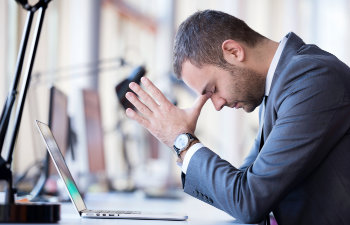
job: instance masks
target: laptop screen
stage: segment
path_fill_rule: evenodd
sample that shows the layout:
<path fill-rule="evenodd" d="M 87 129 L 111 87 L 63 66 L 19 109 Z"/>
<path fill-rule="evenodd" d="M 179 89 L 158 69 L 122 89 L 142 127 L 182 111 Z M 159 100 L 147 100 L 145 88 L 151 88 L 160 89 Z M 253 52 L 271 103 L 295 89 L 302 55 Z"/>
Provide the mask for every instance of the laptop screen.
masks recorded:
<path fill-rule="evenodd" d="M 47 125 L 41 122 L 36 120 L 37 125 L 40 133 L 44 141 L 54 163 L 57 170 L 58 170 L 59 174 L 63 180 L 68 191 L 71 199 L 75 206 L 78 211 L 79 212 L 86 209 L 85 204 L 77 187 L 69 170 L 66 164 L 62 154 L 50 129 Z"/>

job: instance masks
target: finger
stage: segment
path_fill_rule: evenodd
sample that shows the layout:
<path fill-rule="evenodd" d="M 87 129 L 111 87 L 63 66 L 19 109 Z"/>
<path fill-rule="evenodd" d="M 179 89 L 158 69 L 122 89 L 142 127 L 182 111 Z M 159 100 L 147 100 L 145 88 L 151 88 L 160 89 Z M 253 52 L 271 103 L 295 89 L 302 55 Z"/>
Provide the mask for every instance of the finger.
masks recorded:
<path fill-rule="evenodd" d="M 156 107 L 158 107 L 158 105 L 152 97 L 137 84 L 135 82 L 131 82 L 129 85 L 130 89 L 134 91 L 143 101 L 151 110 L 155 110 Z"/>
<path fill-rule="evenodd" d="M 211 94 L 206 94 L 204 95 L 200 95 L 196 100 L 194 104 L 193 108 L 198 115 L 201 111 L 204 105 L 211 96 Z"/>
<path fill-rule="evenodd" d="M 142 84 L 146 87 L 148 91 L 151 95 L 160 105 L 170 103 L 166 97 L 164 95 L 149 79 L 145 77 L 142 77 L 141 80 Z"/>
<path fill-rule="evenodd" d="M 135 107 L 139 112 L 147 116 L 150 116 L 152 113 L 152 111 L 143 103 L 137 98 L 135 94 L 131 92 L 127 92 L 125 96 Z"/>
<path fill-rule="evenodd" d="M 133 110 L 129 108 L 128 109 L 127 107 L 126 112 L 127 117 L 136 121 L 140 124 L 146 128 L 148 128 L 150 123 L 149 122 L 147 119 L 138 114 Z"/>

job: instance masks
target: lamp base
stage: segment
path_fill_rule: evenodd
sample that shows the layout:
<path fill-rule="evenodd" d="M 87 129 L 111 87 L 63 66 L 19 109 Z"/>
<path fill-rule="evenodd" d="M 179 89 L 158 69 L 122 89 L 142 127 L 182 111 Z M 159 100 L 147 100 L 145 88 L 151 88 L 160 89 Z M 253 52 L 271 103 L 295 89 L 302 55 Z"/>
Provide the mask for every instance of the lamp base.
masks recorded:
<path fill-rule="evenodd" d="M 0 204 L 0 223 L 57 223 L 60 219 L 60 204 L 44 203 L 18 203 L 16 204 L 10 204 L 8 205 Z"/>

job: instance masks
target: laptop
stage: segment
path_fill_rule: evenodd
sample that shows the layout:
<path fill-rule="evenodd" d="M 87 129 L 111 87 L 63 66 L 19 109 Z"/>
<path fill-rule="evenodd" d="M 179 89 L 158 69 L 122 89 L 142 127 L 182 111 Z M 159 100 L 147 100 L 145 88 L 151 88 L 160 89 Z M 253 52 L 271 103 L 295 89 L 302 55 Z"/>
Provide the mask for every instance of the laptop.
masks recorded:
<path fill-rule="evenodd" d="M 88 218 L 105 218 L 128 219 L 134 219 L 157 220 L 167 220 L 180 221 L 185 220 L 189 217 L 185 215 L 169 214 L 146 214 L 139 211 L 113 210 L 91 210 L 87 209 L 86 205 L 70 172 L 67 166 L 63 156 L 51 131 L 48 125 L 37 120 L 36 119 L 36 124 L 39 130 L 39 132 L 44 142 L 57 170 L 65 185 L 71 200 L 76 209 L 81 217 Z"/>

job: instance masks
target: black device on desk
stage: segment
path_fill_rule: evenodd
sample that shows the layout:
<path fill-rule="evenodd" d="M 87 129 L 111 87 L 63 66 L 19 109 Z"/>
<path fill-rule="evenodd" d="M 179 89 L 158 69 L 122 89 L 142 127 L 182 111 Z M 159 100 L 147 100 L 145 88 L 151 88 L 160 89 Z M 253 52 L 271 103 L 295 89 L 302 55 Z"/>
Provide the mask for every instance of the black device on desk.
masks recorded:
<path fill-rule="evenodd" d="M 126 99 L 125 94 L 128 92 L 134 92 L 129 88 L 129 84 L 132 82 L 135 82 L 139 84 L 140 84 L 141 78 L 146 74 L 146 70 L 144 66 L 139 66 L 135 68 L 129 76 L 129 77 L 124 80 L 118 84 L 115 88 L 116 93 L 119 100 L 124 109 L 130 108 L 134 109 L 134 106 Z"/>
<path fill-rule="evenodd" d="M 67 189 L 69 195 L 76 209 L 81 217 L 92 218 L 108 218 L 127 219 L 166 220 L 172 220 L 177 221 L 182 220 L 186 220 L 188 217 L 184 215 L 166 214 L 143 213 L 140 211 L 111 210 L 89 210 L 86 206 L 82 197 L 68 168 L 66 164 L 63 156 L 48 125 L 36 120 L 36 124 L 39 130 L 39 132 L 48 150 L 58 172 L 64 182 Z"/>

